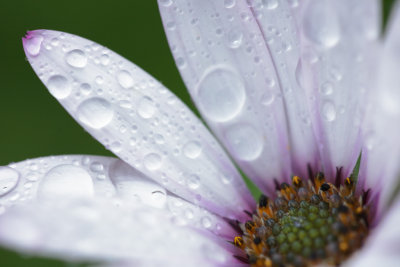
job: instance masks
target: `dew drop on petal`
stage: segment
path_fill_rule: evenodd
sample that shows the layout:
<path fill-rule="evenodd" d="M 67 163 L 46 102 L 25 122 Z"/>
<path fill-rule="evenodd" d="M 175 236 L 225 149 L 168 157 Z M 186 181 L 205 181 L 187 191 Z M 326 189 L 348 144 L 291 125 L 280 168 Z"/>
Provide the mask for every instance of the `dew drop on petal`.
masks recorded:
<path fill-rule="evenodd" d="M 228 43 L 229 47 L 233 48 L 237 48 L 241 46 L 243 38 L 243 36 L 242 32 L 238 31 L 234 29 L 229 32 L 227 37 L 228 41 Z"/>
<path fill-rule="evenodd" d="M 224 4 L 225 8 L 231 8 L 235 6 L 236 2 L 236 0 L 224 0 Z"/>
<path fill-rule="evenodd" d="M 102 163 L 95 161 L 96 162 L 92 162 L 90 166 L 90 170 L 94 172 L 102 172 L 104 169 L 104 165 Z"/>
<path fill-rule="evenodd" d="M 37 56 L 40 53 L 41 45 L 43 41 L 43 36 L 37 35 L 39 36 L 29 36 L 26 38 L 24 38 L 24 46 L 29 55 L 33 56 Z"/>
<path fill-rule="evenodd" d="M 276 0 L 263 0 L 263 5 L 268 9 L 272 10 L 277 8 L 278 6 L 278 1 Z"/>
<path fill-rule="evenodd" d="M 66 62 L 71 66 L 77 68 L 84 68 L 87 64 L 87 58 L 85 54 L 82 50 L 78 49 L 76 49 L 69 51 L 66 55 Z"/>
<path fill-rule="evenodd" d="M 45 174 L 43 178 L 40 182 L 38 189 L 38 196 L 46 198 L 50 197 L 53 198 L 59 198 L 61 199 L 65 197 L 84 198 L 91 197 L 94 193 L 93 182 L 91 177 L 86 170 L 80 167 L 74 165 L 64 164 L 65 165 L 60 165 L 53 168 Z"/>
<path fill-rule="evenodd" d="M 166 7 L 171 5 L 172 4 L 172 0 L 159 0 L 159 2 L 162 6 L 166 6 Z"/>
<path fill-rule="evenodd" d="M 324 46 L 328 48 L 335 46 L 339 42 L 340 38 L 340 27 L 337 15 L 327 0 L 321 0 L 307 6 L 303 19 L 304 19 L 303 28 L 304 26 L 304 33 L 306 37 L 317 44 Z"/>
<path fill-rule="evenodd" d="M 9 167 L 4 166 L 0 166 L 0 196 L 2 196 L 12 191 L 17 185 L 19 181 L 20 175 L 17 171 Z"/>
<path fill-rule="evenodd" d="M 83 123 L 95 129 L 99 129 L 107 125 L 112 121 L 114 114 L 113 110 L 110 103 L 104 99 L 95 97 L 95 98 L 88 99 L 80 104 L 77 110 L 78 119 Z"/>
<path fill-rule="evenodd" d="M 146 168 L 151 171 L 152 171 L 156 170 L 160 168 L 162 164 L 162 159 L 160 155 L 155 153 L 151 153 L 147 155 L 146 155 L 143 160 L 143 163 L 145 167 Z"/>
<path fill-rule="evenodd" d="M 335 105 L 331 102 L 329 101 L 327 101 L 323 104 L 322 109 L 322 115 L 325 120 L 329 122 L 331 122 L 335 120 L 336 118 L 336 110 Z"/>
<path fill-rule="evenodd" d="M 201 219 L 201 224 L 202 224 L 204 228 L 210 228 L 212 223 L 210 218 L 206 216 Z"/>
<path fill-rule="evenodd" d="M 116 77 L 118 82 L 122 87 L 126 89 L 132 87 L 134 82 L 133 78 L 130 73 L 126 70 L 122 70 L 118 72 Z"/>
<path fill-rule="evenodd" d="M 186 157 L 193 159 L 197 158 L 201 153 L 202 151 L 202 144 L 196 141 L 191 141 L 187 143 L 186 143 L 183 148 L 183 152 Z"/>
<path fill-rule="evenodd" d="M 69 96 L 72 90 L 72 89 L 69 82 L 68 82 L 67 78 L 61 75 L 53 75 L 48 80 L 46 85 L 52 95 L 58 99 L 63 99 Z"/>
<path fill-rule="evenodd" d="M 331 95 L 333 92 L 333 87 L 332 83 L 328 82 L 324 82 L 321 86 L 320 89 L 321 93 L 325 95 Z"/>
<path fill-rule="evenodd" d="M 140 99 L 137 107 L 137 111 L 139 115 L 143 118 L 147 119 L 152 117 L 155 113 L 156 112 L 156 108 L 153 101 L 150 97 L 145 96 Z"/>
<path fill-rule="evenodd" d="M 234 155 L 239 159 L 249 161 L 254 160 L 259 157 L 263 149 L 263 141 L 261 135 L 251 126 L 247 124 L 236 124 L 229 127 L 225 133 L 225 137 L 229 147 Z"/>
<path fill-rule="evenodd" d="M 261 97 L 261 103 L 266 106 L 268 106 L 272 104 L 274 100 L 274 94 L 270 91 L 268 91 L 264 93 Z"/>
<path fill-rule="evenodd" d="M 190 175 L 189 175 L 187 179 L 187 183 L 189 188 L 193 190 L 197 190 L 195 189 L 199 188 L 200 184 L 200 180 L 199 176 L 198 176 L 194 174 Z"/>
<path fill-rule="evenodd" d="M 245 92 L 245 88 L 240 76 L 229 70 L 224 68 L 214 68 L 216 69 L 209 70 L 199 84 L 197 92 L 200 110 L 210 119 L 214 121 L 221 122 L 227 121 L 233 119 L 241 110 L 244 105 L 246 97 Z"/>

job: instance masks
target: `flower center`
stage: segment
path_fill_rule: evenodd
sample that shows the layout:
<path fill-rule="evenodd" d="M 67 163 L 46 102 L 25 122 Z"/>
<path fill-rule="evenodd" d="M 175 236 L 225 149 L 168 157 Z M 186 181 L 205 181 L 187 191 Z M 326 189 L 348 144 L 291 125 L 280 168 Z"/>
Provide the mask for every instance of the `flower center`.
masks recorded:
<path fill-rule="evenodd" d="M 356 197 L 353 181 L 349 178 L 338 188 L 332 184 L 326 182 L 323 173 L 319 173 L 314 180 L 302 181 L 297 175 L 292 178 L 292 187 L 286 183 L 280 184 L 275 201 L 265 196 L 261 196 L 252 220 L 240 225 L 243 232 L 242 236 L 235 237 L 234 244 L 245 251 L 249 263 L 253 266 L 309 266 L 322 263 L 334 265 L 340 264 L 353 252 L 361 247 L 368 233 L 368 207 L 366 207 L 362 196 Z"/>

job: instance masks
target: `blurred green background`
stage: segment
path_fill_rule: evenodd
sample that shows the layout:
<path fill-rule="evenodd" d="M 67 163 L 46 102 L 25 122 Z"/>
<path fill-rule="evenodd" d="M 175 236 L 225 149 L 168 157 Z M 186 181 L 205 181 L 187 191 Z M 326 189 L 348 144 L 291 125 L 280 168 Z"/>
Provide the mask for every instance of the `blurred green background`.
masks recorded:
<path fill-rule="evenodd" d="M 112 155 L 77 124 L 48 92 L 36 76 L 26 60 L 22 47 L 21 38 L 27 30 L 42 29 L 51 29 L 68 32 L 85 37 L 108 47 L 134 62 L 162 82 L 192 108 L 192 104 L 173 61 L 164 33 L 156 1 L 152 0 L 113 1 L 99 0 L 70 1 L 36 0 L 10 1 L 0 0 L 0 46 L 2 53 L 0 64 L 0 165 L 35 157 L 64 154 L 83 154 Z M 0 250 L 0 266 L 60 266 L 59 262 L 38 260 L 28 260 L 8 251 Z M 393 0 L 383 0 L 386 17 Z"/>

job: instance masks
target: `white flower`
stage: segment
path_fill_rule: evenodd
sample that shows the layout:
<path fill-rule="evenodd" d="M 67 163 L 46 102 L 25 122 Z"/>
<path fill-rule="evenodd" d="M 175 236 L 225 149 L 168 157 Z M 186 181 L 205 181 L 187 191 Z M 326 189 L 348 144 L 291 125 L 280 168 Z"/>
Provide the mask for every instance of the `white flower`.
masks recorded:
<path fill-rule="evenodd" d="M 0 217 L 0 243 L 14 249 L 70 259 L 102 260 L 112 265 L 238 265 L 243 263 L 235 256 L 244 256 L 244 252 L 229 243 L 239 234 L 233 220 L 245 221 L 256 206 L 239 173 L 225 151 L 223 146 L 238 166 L 267 194 L 275 196 L 275 183 L 290 182 L 292 174 L 306 178 L 322 170 L 328 182 L 338 185 L 350 174 L 362 150 L 362 161 L 356 190 L 357 194 L 370 190 L 367 198 L 371 213 L 371 233 L 364 246 L 346 264 L 353 266 L 397 266 L 400 232 L 397 228 L 400 201 L 396 199 L 389 214 L 384 218 L 393 189 L 397 184 L 400 128 L 396 124 L 400 116 L 399 101 L 400 23 L 399 4 L 385 39 L 380 41 L 380 7 L 377 1 L 317 1 L 159 0 L 160 10 L 175 61 L 194 101 L 217 140 L 191 111 L 165 87 L 138 67 L 110 50 L 91 41 L 70 34 L 47 30 L 30 31 L 23 40 L 25 52 L 32 67 L 51 93 L 82 126 L 100 142 L 116 154 L 120 159 L 92 156 L 63 156 L 33 159 L 0 168 L 1 204 L 5 209 Z"/>

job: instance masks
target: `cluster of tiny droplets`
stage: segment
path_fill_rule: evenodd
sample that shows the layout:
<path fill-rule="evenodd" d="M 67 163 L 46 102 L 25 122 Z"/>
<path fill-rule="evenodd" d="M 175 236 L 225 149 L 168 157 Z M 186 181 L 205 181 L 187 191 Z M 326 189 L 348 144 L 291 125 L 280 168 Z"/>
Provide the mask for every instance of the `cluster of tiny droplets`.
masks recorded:
<path fill-rule="evenodd" d="M 296 267 L 316 265 L 322 263 L 332 265 L 337 265 L 344 261 L 351 253 L 360 248 L 368 233 L 368 210 L 361 196 L 357 198 L 353 182 L 350 178 L 346 178 L 344 184 L 337 187 L 330 183 L 325 182 L 324 173 L 319 173 L 313 180 L 303 181 L 297 175 L 292 178 L 292 186 L 283 182 L 279 187 L 274 201 L 263 195 L 261 196 L 255 213 L 250 221 L 240 225 L 244 235 L 235 237 L 234 244 L 246 253 L 248 262 L 253 266 L 292 266 Z"/>

